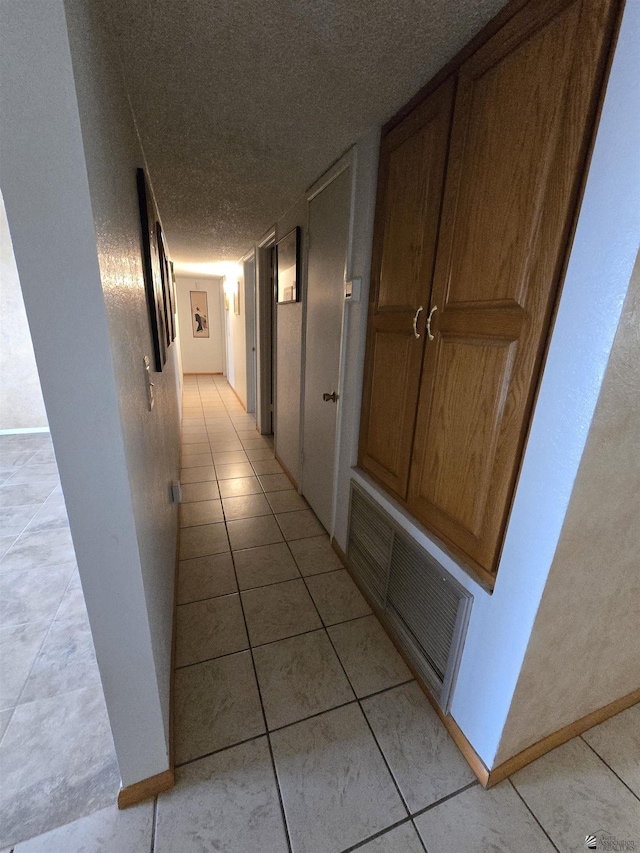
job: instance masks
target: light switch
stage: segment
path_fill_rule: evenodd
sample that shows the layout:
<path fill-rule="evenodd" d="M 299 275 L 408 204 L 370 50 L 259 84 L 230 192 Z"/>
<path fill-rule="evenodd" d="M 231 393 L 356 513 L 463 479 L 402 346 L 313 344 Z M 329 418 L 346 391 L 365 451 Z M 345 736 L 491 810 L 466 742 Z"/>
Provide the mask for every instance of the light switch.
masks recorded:
<path fill-rule="evenodd" d="M 361 286 L 362 280 L 359 276 L 358 278 L 354 278 L 345 282 L 345 300 L 352 302 L 359 302 L 361 297 Z"/>

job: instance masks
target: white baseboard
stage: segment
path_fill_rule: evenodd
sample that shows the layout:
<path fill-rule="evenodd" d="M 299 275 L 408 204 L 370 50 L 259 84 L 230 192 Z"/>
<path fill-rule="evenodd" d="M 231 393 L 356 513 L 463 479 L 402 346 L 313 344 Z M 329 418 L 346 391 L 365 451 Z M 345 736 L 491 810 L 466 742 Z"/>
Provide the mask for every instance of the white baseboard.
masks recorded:
<path fill-rule="evenodd" d="M 0 430 L 0 436 L 7 435 L 29 434 L 42 433 L 49 433 L 49 427 L 36 427 L 34 428 L 21 428 Z"/>

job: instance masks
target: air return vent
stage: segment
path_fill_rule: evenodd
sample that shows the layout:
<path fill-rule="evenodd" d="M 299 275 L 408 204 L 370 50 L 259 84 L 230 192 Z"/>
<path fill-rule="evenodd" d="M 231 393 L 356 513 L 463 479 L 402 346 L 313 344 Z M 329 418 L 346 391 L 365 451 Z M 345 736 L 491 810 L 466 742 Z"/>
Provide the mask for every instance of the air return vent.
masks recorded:
<path fill-rule="evenodd" d="M 351 569 L 382 610 L 397 639 L 428 683 L 443 709 L 447 711 L 461 655 L 473 597 L 432 557 L 413 540 L 374 500 L 352 481 L 348 546 L 348 558 Z"/>
<path fill-rule="evenodd" d="M 348 550 L 348 558 L 352 568 L 381 608 L 385 606 L 389 568 L 394 532 L 392 523 L 363 492 L 354 486 L 351 493 Z"/>

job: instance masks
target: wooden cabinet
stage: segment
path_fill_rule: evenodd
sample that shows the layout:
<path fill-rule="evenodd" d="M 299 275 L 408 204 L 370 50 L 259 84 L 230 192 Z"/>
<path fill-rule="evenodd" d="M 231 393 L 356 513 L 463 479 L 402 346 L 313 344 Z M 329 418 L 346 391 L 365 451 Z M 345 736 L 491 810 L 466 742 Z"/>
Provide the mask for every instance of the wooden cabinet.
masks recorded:
<path fill-rule="evenodd" d="M 424 326 L 425 310 L 429 303 L 434 265 L 455 81 L 449 78 L 382 141 L 379 170 L 379 193 L 373 266 L 375 278 L 372 283 L 368 331 L 368 354 L 361 422 L 360 465 L 373 473 L 399 497 L 406 497 L 425 339 Z"/>
<path fill-rule="evenodd" d="M 447 88 L 445 83 L 383 138 L 363 406 L 360 465 L 397 496 L 412 514 L 488 582 L 495 576 L 558 289 L 563 274 L 618 4 L 607 0 L 531 0 L 510 14 L 508 6 L 503 24 L 452 73 L 448 84 L 457 83 L 442 200 L 433 181 L 429 198 L 417 189 L 443 160 L 439 135 L 404 134 L 406 149 L 393 140 Z M 414 339 L 411 319 L 422 304 L 421 319 L 431 312 L 430 338 Z M 416 177 L 398 200 L 409 173 Z"/>

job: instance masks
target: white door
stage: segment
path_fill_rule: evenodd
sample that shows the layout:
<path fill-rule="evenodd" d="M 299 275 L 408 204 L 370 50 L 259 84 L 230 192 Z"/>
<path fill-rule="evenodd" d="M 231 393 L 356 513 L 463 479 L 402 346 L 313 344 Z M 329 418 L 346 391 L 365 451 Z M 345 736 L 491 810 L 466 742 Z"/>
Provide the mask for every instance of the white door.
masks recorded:
<path fill-rule="evenodd" d="M 344 301 L 344 278 L 349 229 L 351 172 L 348 167 L 309 202 L 306 350 L 304 400 L 302 492 L 324 527 L 329 530 L 332 524 L 337 420 L 342 320 Z"/>

